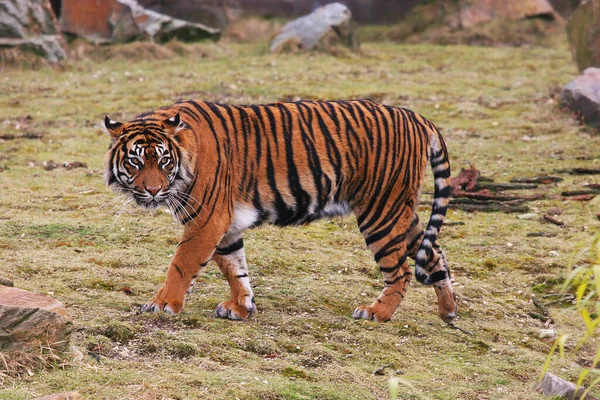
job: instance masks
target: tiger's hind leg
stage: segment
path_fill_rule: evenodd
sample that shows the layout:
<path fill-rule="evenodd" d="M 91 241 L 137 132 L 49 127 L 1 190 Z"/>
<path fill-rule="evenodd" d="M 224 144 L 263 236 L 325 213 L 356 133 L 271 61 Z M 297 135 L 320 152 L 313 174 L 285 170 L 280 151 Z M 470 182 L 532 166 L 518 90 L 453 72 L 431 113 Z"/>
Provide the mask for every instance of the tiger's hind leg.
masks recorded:
<path fill-rule="evenodd" d="M 234 320 L 244 320 L 251 316 L 256 310 L 253 293 L 249 280 L 248 271 L 243 243 L 241 235 L 237 234 L 233 235 L 226 235 L 219 244 L 213 256 L 213 260 L 216 262 L 224 276 L 226 277 L 230 287 L 230 299 L 219 304 L 215 311 L 216 316 L 223 318 L 228 318 Z"/>
<path fill-rule="evenodd" d="M 411 221 L 412 209 L 407 208 L 398 215 L 380 219 L 374 224 L 371 219 L 367 218 L 360 224 L 362 218 L 357 215 L 359 219 L 359 227 L 369 248 L 372 252 L 384 279 L 385 286 L 382 292 L 370 306 L 359 306 L 353 313 L 354 319 L 365 319 L 383 322 L 390 320 L 393 314 L 405 296 L 407 288 L 413 276 L 407 261 L 407 247 L 406 236 L 410 225 L 407 221 Z"/>
<path fill-rule="evenodd" d="M 442 277 L 443 278 L 433 283 L 434 288 L 438 299 L 438 311 L 441 319 L 450 325 L 456 317 L 457 308 L 456 297 L 452 288 L 450 272 L 448 264 L 444 253 L 437 239 L 433 245 L 433 252 L 432 257 L 426 268 L 427 273 Z M 411 259 L 415 259 L 424 234 L 418 215 L 415 213 L 410 227 L 407 234 L 407 254 Z"/>

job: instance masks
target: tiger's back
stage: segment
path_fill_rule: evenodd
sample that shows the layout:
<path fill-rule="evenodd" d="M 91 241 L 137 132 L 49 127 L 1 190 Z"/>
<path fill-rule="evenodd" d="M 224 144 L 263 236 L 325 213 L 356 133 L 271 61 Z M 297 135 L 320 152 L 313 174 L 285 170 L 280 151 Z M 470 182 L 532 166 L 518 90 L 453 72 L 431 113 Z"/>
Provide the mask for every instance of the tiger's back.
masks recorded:
<path fill-rule="evenodd" d="M 236 106 L 188 100 L 141 115 L 130 124 L 148 128 L 156 124 L 162 126 L 166 140 L 180 149 L 181 170 L 188 171 L 189 178 L 166 203 L 185 227 L 183 238 L 173 259 L 165 285 L 146 309 L 178 312 L 184 304 L 176 280 L 186 288 L 212 256 L 229 281 L 232 290 L 231 299 L 217 306 L 217 315 L 235 319 L 248 317 L 255 309 L 247 269 L 241 235 L 244 230 L 263 223 L 282 226 L 303 224 L 319 218 L 355 212 L 360 229 L 382 272 L 386 286 L 382 294 L 371 306 L 358 308 L 353 316 L 381 321 L 388 320 L 402 299 L 412 275 L 407 264 L 407 257 L 416 258 L 417 279 L 435 286 L 441 317 L 449 323 L 454 317 L 456 308 L 445 257 L 436 240 L 448 202 L 450 170 L 444 141 L 435 126 L 425 118 L 409 110 L 383 105 L 366 100 L 344 101 L 307 101 L 261 105 Z M 422 229 L 415 211 L 427 163 L 431 159 L 436 191 L 430 220 L 426 232 Z M 120 124 L 112 139 L 126 141 L 127 129 Z M 200 249 L 190 246 L 200 238 L 209 243 Z M 138 128 L 129 135 L 143 135 L 144 130 Z M 114 158 L 109 157 L 108 165 L 114 166 Z M 167 298 L 165 292 L 179 294 Z"/>

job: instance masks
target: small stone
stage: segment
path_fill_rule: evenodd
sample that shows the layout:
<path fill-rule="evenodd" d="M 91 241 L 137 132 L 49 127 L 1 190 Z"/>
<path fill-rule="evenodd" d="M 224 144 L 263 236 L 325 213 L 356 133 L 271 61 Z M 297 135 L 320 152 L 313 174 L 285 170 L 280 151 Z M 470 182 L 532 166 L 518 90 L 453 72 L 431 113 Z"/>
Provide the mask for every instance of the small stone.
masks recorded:
<path fill-rule="evenodd" d="M 550 251 L 549 254 L 550 257 L 558 257 L 559 255 L 559 253 L 558 252 L 553 250 L 554 251 Z"/>
<path fill-rule="evenodd" d="M 525 213 L 527 214 L 522 214 L 517 216 L 518 219 L 525 220 L 529 220 L 537 218 L 537 214 L 533 213 Z"/>
<path fill-rule="evenodd" d="M 0 276 L 0 285 L 8 286 L 9 287 L 13 287 L 14 285 L 13 281 L 9 280 L 11 279 L 5 278 Z"/>
<path fill-rule="evenodd" d="M 509 243 L 506 244 L 507 247 L 513 247 L 513 244 L 509 242 Z"/>
<path fill-rule="evenodd" d="M 549 338 L 553 338 L 555 335 L 555 330 L 553 329 L 540 329 L 539 336 L 540 339 Z"/>

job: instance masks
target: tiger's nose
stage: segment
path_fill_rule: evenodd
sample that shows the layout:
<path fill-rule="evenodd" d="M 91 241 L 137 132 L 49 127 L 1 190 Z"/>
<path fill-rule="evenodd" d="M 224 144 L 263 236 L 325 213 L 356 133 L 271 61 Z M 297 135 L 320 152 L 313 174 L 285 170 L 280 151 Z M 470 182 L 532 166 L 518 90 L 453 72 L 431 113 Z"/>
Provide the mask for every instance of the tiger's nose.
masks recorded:
<path fill-rule="evenodd" d="M 151 194 L 152 196 L 156 196 L 156 194 L 163 188 L 160 186 L 146 186 L 145 188 L 147 192 Z"/>

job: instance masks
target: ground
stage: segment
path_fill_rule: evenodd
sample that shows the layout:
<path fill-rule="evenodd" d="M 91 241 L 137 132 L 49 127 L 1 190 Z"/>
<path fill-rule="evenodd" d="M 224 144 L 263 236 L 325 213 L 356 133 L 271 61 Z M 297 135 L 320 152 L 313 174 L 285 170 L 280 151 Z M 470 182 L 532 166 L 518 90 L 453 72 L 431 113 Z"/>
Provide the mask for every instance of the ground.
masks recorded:
<path fill-rule="evenodd" d="M 539 399 L 535 386 L 553 339 L 539 339 L 543 323 L 528 314 L 541 312 L 531 302 L 532 294 L 549 304 L 569 272 L 569 255 L 598 231 L 599 197 L 585 202 L 563 199 L 561 191 L 581 189 L 585 183 L 599 183 L 598 175 L 571 175 L 563 171 L 577 167 L 600 168 L 600 137 L 559 108 L 557 91 L 578 74 L 563 39 L 550 47 L 510 48 L 363 43 L 362 53 L 267 54 L 265 44 L 172 45 L 169 51 L 147 51 L 127 44 L 117 56 L 97 47 L 106 59 L 90 53 L 59 67 L 5 68 L 0 76 L 0 118 L 3 134 L 42 133 L 42 139 L 0 139 L 0 272 L 21 288 L 47 294 L 62 301 L 70 310 L 76 329 L 73 339 L 74 353 L 62 368 L 51 368 L 3 382 L 2 399 L 24 399 L 72 389 L 91 399 L 215 398 L 220 399 L 389 399 L 388 378 L 396 376 L 402 379 L 400 399 Z M 528 202 L 530 219 L 517 219 L 518 213 L 472 213 L 451 209 L 440 238 L 447 252 L 459 301 L 458 326 L 474 335 L 450 328 L 438 318 L 434 290 L 414 283 L 390 323 L 379 324 L 350 318 L 355 307 L 372 301 L 384 285 L 352 217 L 321 221 L 306 227 L 284 229 L 265 227 L 246 232 L 244 240 L 259 312 L 246 323 L 214 318 L 214 307 L 229 296 L 227 284 L 214 264 L 209 264 L 179 317 L 136 313 L 160 286 L 182 230 L 166 212 L 125 208 L 103 185 L 103 159 L 110 138 L 98 126 L 106 113 L 114 120 L 125 120 L 141 112 L 171 103 L 183 97 L 232 103 L 262 103 L 282 100 L 371 98 L 385 103 L 410 108 L 434 120 L 446 139 L 454 172 L 471 164 L 496 182 L 547 174 L 563 177 L 564 181 L 526 192 L 544 194 L 544 199 Z M 555 331 L 582 337 L 584 324 L 567 303 L 548 306 Z M 590 359 L 591 347 L 563 360 L 555 357 L 549 370 L 573 382 Z M 551 208 L 560 208 L 564 228 L 542 221 L 542 215 Z M 420 214 L 428 214 L 432 186 L 429 174 Z M 87 168 L 64 169 L 62 162 L 86 162 Z M 42 163 L 51 159 L 60 166 L 46 171 Z"/>

